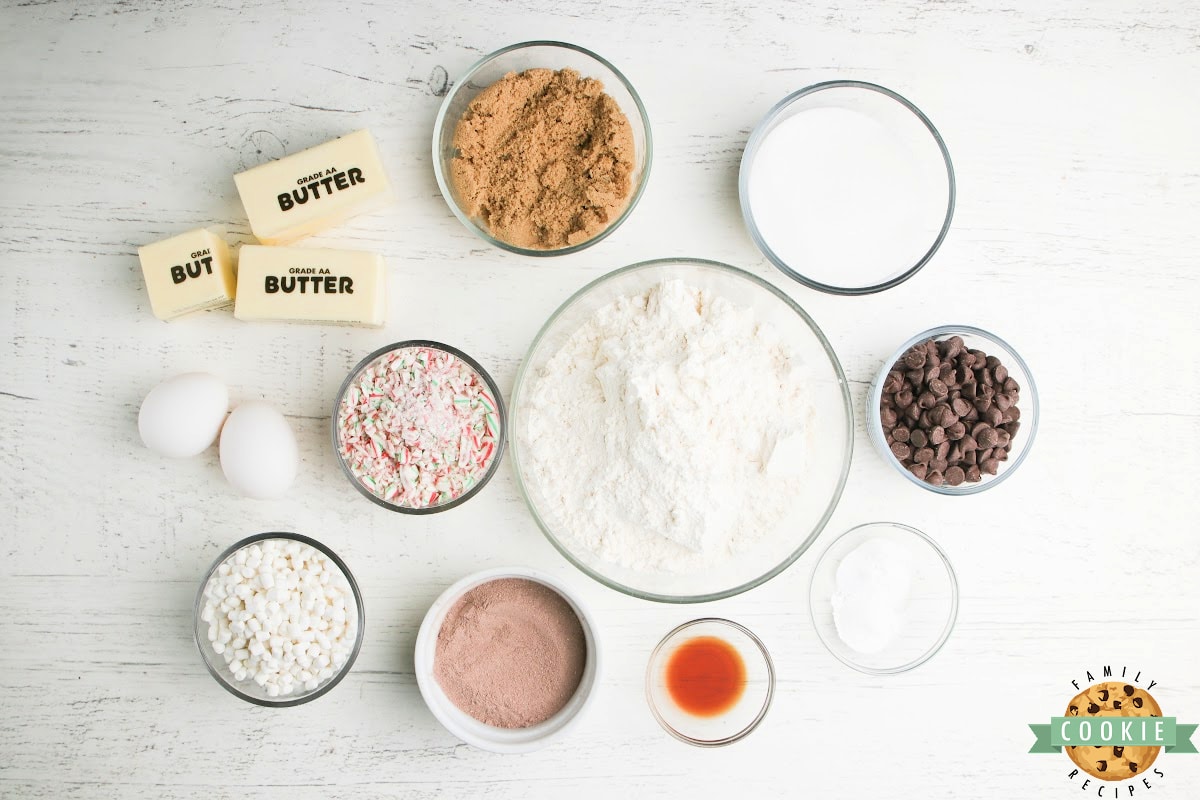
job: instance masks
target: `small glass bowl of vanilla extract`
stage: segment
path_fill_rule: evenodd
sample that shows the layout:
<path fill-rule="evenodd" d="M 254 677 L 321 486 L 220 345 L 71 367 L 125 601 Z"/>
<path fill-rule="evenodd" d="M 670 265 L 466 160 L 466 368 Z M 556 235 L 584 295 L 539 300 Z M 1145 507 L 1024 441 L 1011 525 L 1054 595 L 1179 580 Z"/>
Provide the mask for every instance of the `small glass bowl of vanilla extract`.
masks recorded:
<path fill-rule="evenodd" d="M 651 654 L 646 675 L 646 698 L 653 716 L 670 735 L 689 744 L 702 747 L 717 747 L 731 744 L 745 737 L 757 727 L 768 711 L 774 694 L 775 670 L 768 650 L 757 636 L 740 624 L 720 618 L 703 618 L 684 623 L 667 634 Z"/>

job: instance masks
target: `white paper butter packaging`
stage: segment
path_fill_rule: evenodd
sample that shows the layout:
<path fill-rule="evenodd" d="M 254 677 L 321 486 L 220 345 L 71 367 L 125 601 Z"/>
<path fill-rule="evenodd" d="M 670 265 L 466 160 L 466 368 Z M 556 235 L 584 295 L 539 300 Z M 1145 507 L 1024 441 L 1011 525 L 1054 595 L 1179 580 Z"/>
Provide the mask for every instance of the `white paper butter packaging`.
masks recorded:
<path fill-rule="evenodd" d="M 287 321 L 379 327 L 385 323 L 387 306 L 386 277 L 383 259 L 372 252 L 294 247 L 273 247 L 243 244 L 240 250 L 235 318 L 248 321 Z"/>
<path fill-rule="evenodd" d="M 253 233 L 264 244 L 286 244 L 336 225 L 353 216 L 375 210 L 393 202 L 392 188 L 383 168 L 376 143 L 370 132 L 364 129 L 235 175 L 234 179 Z"/>

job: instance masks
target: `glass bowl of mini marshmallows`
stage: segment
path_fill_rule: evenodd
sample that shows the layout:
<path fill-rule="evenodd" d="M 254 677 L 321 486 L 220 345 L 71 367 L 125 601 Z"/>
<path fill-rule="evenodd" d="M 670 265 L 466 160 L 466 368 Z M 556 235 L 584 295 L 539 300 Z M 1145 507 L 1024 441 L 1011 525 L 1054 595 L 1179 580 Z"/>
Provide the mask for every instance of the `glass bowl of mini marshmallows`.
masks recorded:
<path fill-rule="evenodd" d="M 299 534 L 271 532 L 252 535 L 227 548 L 212 564 L 200 586 L 194 605 L 195 640 L 208 671 L 224 689 L 247 702 L 270 707 L 294 706 L 314 700 L 331 690 L 349 672 L 362 646 L 365 616 L 362 598 L 356 581 L 343 561 L 323 544 Z"/>

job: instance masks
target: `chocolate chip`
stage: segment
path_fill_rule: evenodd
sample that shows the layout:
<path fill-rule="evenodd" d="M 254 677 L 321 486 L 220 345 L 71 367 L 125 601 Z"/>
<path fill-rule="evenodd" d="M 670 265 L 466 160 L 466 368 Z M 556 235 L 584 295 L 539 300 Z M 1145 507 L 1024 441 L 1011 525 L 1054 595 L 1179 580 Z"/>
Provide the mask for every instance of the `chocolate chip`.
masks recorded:
<path fill-rule="evenodd" d="M 971 432 L 981 448 L 988 448 L 996 446 L 999 442 L 999 436 L 996 430 L 985 423 L 980 423 Z"/>
<path fill-rule="evenodd" d="M 1105 689 L 1101 689 L 1099 692 L 1100 697 L 1098 698 L 1103 702 L 1108 701 L 1110 695 L 1109 690 Z"/>
<path fill-rule="evenodd" d="M 1078 706 L 1074 705 L 1070 705 L 1068 710 L 1071 715 L 1078 715 Z"/>
<path fill-rule="evenodd" d="M 1086 711 L 1090 714 L 1096 714 L 1100 709 L 1098 705 L 1094 703 L 1090 703 Z"/>
<path fill-rule="evenodd" d="M 1134 697 L 1132 701 L 1134 707 L 1138 708 L 1142 708 L 1144 703 L 1142 698 L 1138 697 Z"/>
<path fill-rule="evenodd" d="M 1120 700 L 1114 700 L 1113 703 L 1113 708 L 1115 709 L 1119 709 L 1123 706 Z"/>
<path fill-rule="evenodd" d="M 997 475 L 999 462 L 1008 459 L 1008 446 L 1017 431 L 1019 388 L 1000 359 L 977 349 L 967 349 L 961 336 L 938 340 L 928 339 L 907 349 L 883 377 L 879 417 L 890 452 L 917 477 L 934 485 L 981 481 L 983 474 Z"/>
<path fill-rule="evenodd" d="M 1134 687 L 1131 685 L 1124 685 L 1123 688 L 1124 694 L 1127 696 L 1132 696 L 1135 691 Z"/>
<path fill-rule="evenodd" d="M 1105 772 L 1107 769 L 1107 761 L 1102 760 L 1097 763 L 1097 771 L 1101 772 Z"/>
<path fill-rule="evenodd" d="M 938 413 L 935 421 L 943 427 L 950 427 L 958 421 L 958 416 L 948 404 L 941 404 L 934 410 Z"/>
<path fill-rule="evenodd" d="M 1131 761 L 1127 763 L 1132 774 L 1138 772 L 1138 763 Z"/>
<path fill-rule="evenodd" d="M 1114 757 L 1120 758 L 1123 754 L 1124 748 L 1123 746 L 1115 746 L 1112 748 Z"/>

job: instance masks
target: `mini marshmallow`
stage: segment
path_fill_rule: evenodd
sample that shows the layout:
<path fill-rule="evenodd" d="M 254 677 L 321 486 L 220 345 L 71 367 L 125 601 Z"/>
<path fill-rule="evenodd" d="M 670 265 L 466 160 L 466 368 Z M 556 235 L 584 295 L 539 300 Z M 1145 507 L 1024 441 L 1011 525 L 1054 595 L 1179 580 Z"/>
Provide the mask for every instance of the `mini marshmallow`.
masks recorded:
<path fill-rule="evenodd" d="M 268 540 L 237 551 L 218 566 L 205 589 L 201 620 L 209 624 L 208 637 L 215 654 L 222 655 L 235 682 L 254 681 L 271 698 L 316 690 L 347 662 L 358 632 L 357 607 L 347 577 L 324 553 L 294 541 Z"/>

